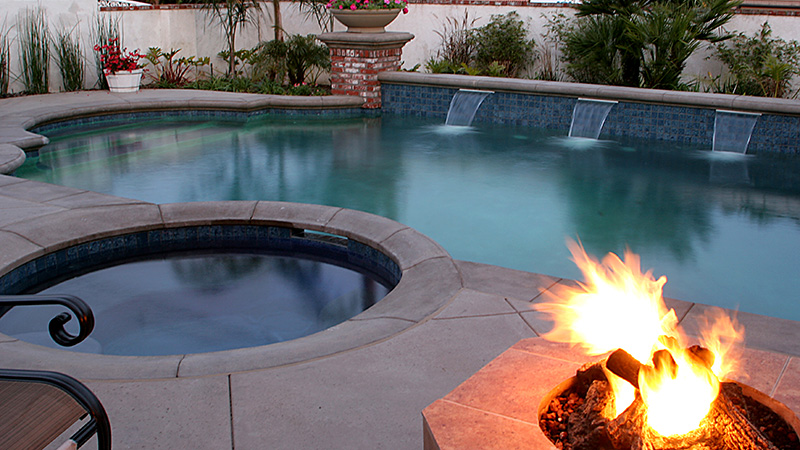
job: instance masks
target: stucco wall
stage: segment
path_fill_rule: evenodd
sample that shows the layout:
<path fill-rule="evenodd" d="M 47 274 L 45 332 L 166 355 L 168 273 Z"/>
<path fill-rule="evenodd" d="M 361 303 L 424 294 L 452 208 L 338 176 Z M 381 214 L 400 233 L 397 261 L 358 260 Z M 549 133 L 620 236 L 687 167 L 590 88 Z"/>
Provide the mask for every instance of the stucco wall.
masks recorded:
<path fill-rule="evenodd" d="M 19 76 L 19 44 L 16 38 L 16 20 L 21 10 L 43 5 L 52 29 L 62 26 L 70 28 L 77 25 L 83 39 L 87 60 L 87 88 L 96 82 L 93 56 L 89 39 L 90 31 L 97 17 L 119 16 L 123 27 L 124 45 L 130 49 L 138 48 L 145 52 L 148 47 L 159 47 L 165 50 L 182 48 L 180 56 L 212 56 L 215 70 L 223 71 L 224 62 L 215 55 L 225 48 L 223 30 L 205 11 L 196 9 L 170 9 L 100 12 L 95 0 L 51 0 L 43 3 L 39 0 L 1 0 L 0 5 L 0 21 L 5 17 L 6 29 L 11 28 L 9 36 L 14 40 L 11 47 L 12 79 Z M 538 43 L 545 32 L 546 18 L 558 13 L 572 14 L 572 9 L 552 6 L 487 6 L 417 3 L 410 5 L 410 14 L 400 16 L 386 28 L 390 31 L 408 31 L 416 36 L 403 50 L 403 68 L 409 69 L 418 64 L 423 65 L 438 49 L 441 39 L 435 32 L 442 30 L 447 17 L 462 19 L 466 10 L 477 27 L 488 22 L 493 14 L 503 14 L 516 10 L 529 26 L 530 34 Z M 800 40 L 800 17 L 753 15 L 736 15 L 726 28 L 753 34 L 765 20 L 769 21 L 776 36 Z M 272 24 L 271 3 L 265 3 L 257 25 L 249 26 L 238 35 L 237 48 L 251 48 L 260 40 L 272 39 Z M 319 33 L 321 31 L 314 18 L 308 18 L 293 2 L 281 2 L 284 29 L 291 34 Z M 706 60 L 707 51 L 699 51 L 689 62 L 685 74 L 688 79 L 709 73 L 718 74 L 722 68 L 718 62 Z M 51 64 L 51 90 L 57 91 L 62 88 L 56 65 Z M 17 80 L 10 85 L 12 93 L 23 90 L 22 84 Z M 341 31 L 345 28 L 336 23 L 335 31 Z"/>
<path fill-rule="evenodd" d="M 10 60 L 11 81 L 9 89 L 12 92 L 18 92 L 23 90 L 23 85 L 18 79 L 20 75 L 19 40 L 17 36 L 17 21 L 26 9 L 34 9 L 40 6 L 44 9 L 52 32 L 61 28 L 69 30 L 76 26 L 81 36 L 84 49 L 89 49 L 89 28 L 97 11 L 97 5 L 96 0 L 52 0 L 44 2 L 40 0 L 1 0 L 0 5 L 0 26 L 4 25 L 4 29 L 11 41 L 10 50 Z M 50 72 L 50 78 L 51 90 L 58 91 L 61 85 L 60 77 L 56 64 L 51 61 Z M 87 63 L 87 72 L 94 72 L 93 59 Z"/>

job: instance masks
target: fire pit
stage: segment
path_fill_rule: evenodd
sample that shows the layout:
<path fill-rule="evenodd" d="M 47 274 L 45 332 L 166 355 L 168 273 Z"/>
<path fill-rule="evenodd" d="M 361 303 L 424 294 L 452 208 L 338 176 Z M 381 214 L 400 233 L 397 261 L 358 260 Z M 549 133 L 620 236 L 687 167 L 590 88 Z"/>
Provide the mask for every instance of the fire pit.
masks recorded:
<path fill-rule="evenodd" d="M 620 364 L 613 353 L 609 359 L 586 365 L 577 371 L 576 376 L 565 380 L 543 399 L 539 406 L 540 427 L 557 448 L 569 450 L 676 449 L 732 449 L 772 449 L 789 450 L 800 449 L 797 433 L 800 423 L 794 413 L 784 405 L 753 388 L 736 382 L 721 382 L 719 393 L 708 413 L 696 428 L 686 433 L 663 436 L 646 425 L 647 408 L 639 397 L 619 415 L 614 415 L 614 397 L 605 374 L 609 363 Z"/>
<path fill-rule="evenodd" d="M 577 450 L 690 449 L 699 450 L 800 449 L 797 437 L 800 422 L 790 409 L 751 387 L 727 380 L 741 361 L 743 332 L 734 319 L 718 312 L 707 319 L 698 344 L 690 345 L 690 338 L 681 331 L 675 312 L 666 308 L 661 293 L 666 278 L 653 279 L 650 272 L 640 273 L 638 257 L 627 252 L 624 261 L 610 253 L 601 263 L 588 256 L 579 244 L 571 243 L 571 251 L 587 282 L 546 293 L 551 302 L 536 304 L 535 309 L 551 314 L 556 326 L 544 338 L 562 344 L 520 342 L 443 399 L 425 409 L 425 449 L 468 448 L 556 448 Z M 580 361 L 576 346 L 588 354 L 609 356 L 599 361 L 572 368 L 572 373 L 555 376 L 569 365 L 568 361 Z M 464 426 L 470 427 L 469 438 L 464 438 Z M 527 386 L 516 379 L 527 378 Z"/>

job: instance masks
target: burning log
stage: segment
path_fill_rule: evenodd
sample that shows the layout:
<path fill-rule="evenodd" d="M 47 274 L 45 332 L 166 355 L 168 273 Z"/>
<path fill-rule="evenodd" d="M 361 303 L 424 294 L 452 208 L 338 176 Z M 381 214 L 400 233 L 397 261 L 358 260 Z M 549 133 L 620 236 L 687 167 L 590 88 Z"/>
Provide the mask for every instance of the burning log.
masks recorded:
<path fill-rule="evenodd" d="M 614 374 L 627 381 L 637 389 L 639 388 L 638 379 L 639 373 L 643 365 L 636 359 L 623 349 L 618 349 L 609 356 L 606 361 L 606 367 Z"/>
<path fill-rule="evenodd" d="M 557 434 L 565 449 L 578 450 L 780 450 L 799 447 L 779 445 L 769 438 L 775 433 L 766 432 L 755 425 L 758 412 L 749 411 L 748 404 L 754 402 L 742 394 L 741 387 L 734 383 L 721 382 L 719 394 L 712 404 L 710 411 L 695 430 L 682 435 L 662 436 L 647 424 L 647 409 L 638 390 L 634 402 L 614 419 L 614 392 L 610 387 L 602 366 L 637 387 L 639 371 L 653 370 L 652 366 L 644 365 L 620 348 L 604 361 L 584 365 L 579 369 L 569 395 L 576 407 L 558 418 L 559 423 L 567 423 L 566 432 L 561 431 Z M 709 359 L 705 349 L 696 346 L 688 350 L 697 360 L 708 366 L 713 365 L 713 353 Z M 661 367 L 670 370 L 677 370 L 674 360 L 668 352 L 653 357 Z M 576 393 L 584 399 L 583 403 L 573 401 Z"/>
<path fill-rule="evenodd" d="M 619 416 L 608 423 L 608 434 L 614 449 L 649 450 L 672 450 L 683 449 L 706 450 L 778 450 L 750 421 L 740 405 L 745 405 L 739 387 L 731 383 L 724 383 L 709 413 L 697 429 L 685 434 L 676 436 L 661 436 L 646 425 L 646 407 L 638 395 L 633 404 Z"/>
<path fill-rule="evenodd" d="M 609 417 L 613 415 L 613 400 L 614 394 L 607 381 L 597 380 L 591 384 L 587 392 L 586 400 L 578 411 L 569 418 L 569 440 L 572 450 L 613 450 L 614 448 L 609 437 L 607 429 Z"/>

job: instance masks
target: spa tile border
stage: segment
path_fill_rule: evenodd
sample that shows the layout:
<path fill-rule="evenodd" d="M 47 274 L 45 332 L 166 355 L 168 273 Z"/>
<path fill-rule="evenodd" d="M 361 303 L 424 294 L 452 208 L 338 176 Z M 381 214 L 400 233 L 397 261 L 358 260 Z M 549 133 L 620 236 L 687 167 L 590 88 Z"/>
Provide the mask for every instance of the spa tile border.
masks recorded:
<path fill-rule="evenodd" d="M 716 109 L 740 111 L 760 114 L 748 148 L 748 154 L 756 153 L 783 156 L 800 156 L 800 102 L 795 100 L 764 98 L 734 95 L 700 93 L 530 80 L 454 75 L 395 72 L 384 72 L 378 75 L 382 85 L 382 103 L 384 112 L 413 116 L 433 117 L 443 120 L 446 116 L 450 101 L 459 88 L 489 90 L 495 92 L 484 100 L 475 116 L 475 122 L 498 123 L 538 127 L 563 131 L 569 129 L 573 110 L 578 98 L 586 98 L 618 101 L 607 117 L 601 136 L 629 137 L 703 146 L 711 150 Z"/>
<path fill-rule="evenodd" d="M 309 230 L 346 236 L 355 242 L 352 249 L 380 262 L 380 252 L 389 257 L 402 274 L 399 283 L 386 297 L 371 308 L 349 320 L 316 334 L 290 341 L 258 347 L 199 354 L 137 357 L 86 354 L 46 348 L 0 335 L 0 353 L 6 365 L 22 368 L 55 370 L 65 372 L 82 379 L 146 379 L 212 375 L 278 367 L 326 357 L 381 342 L 427 320 L 445 306 L 463 286 L 460 274 L 448 253 L 429 238 L 406 226 L 372 214 L 326 206 L 266 201 L 204 202 L 157 205 L 141 203 L 67 209 L 31 219 L 25 219 L 0 228 L 0 245 L 6 249 L 0 270 L 1 275 L 47 254 L 92 241 L 135 233 L 228 225 L 259 226 Z"/>

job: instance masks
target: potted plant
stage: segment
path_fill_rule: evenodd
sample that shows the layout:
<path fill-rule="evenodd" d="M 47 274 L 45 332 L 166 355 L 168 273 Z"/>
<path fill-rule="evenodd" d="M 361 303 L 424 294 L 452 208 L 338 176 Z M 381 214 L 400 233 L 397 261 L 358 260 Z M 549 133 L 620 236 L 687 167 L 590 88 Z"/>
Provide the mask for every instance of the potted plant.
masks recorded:
<path fill-rule="evenodd" d="M 143 71 L 138 62 L 141 56 L 138 49 L 130 53 L 125 49 L 120 49 L 118 38 L 109 39 L 108 44 L 95 46 L 94 50 L 101 53 L 101 61 L 104 74 L 108 82 L 109 88 L 111 92 L 138 92 Z"/>
<path fill-rule="evenodd" d="M 401 10 L 404 14 L 408 12 L 406 0 L 330 0 L 325 6 L 338 21 L 348 27 L 348 32 L 372 33 L 385 32 L 384 27 L 393 21 Z"/>

